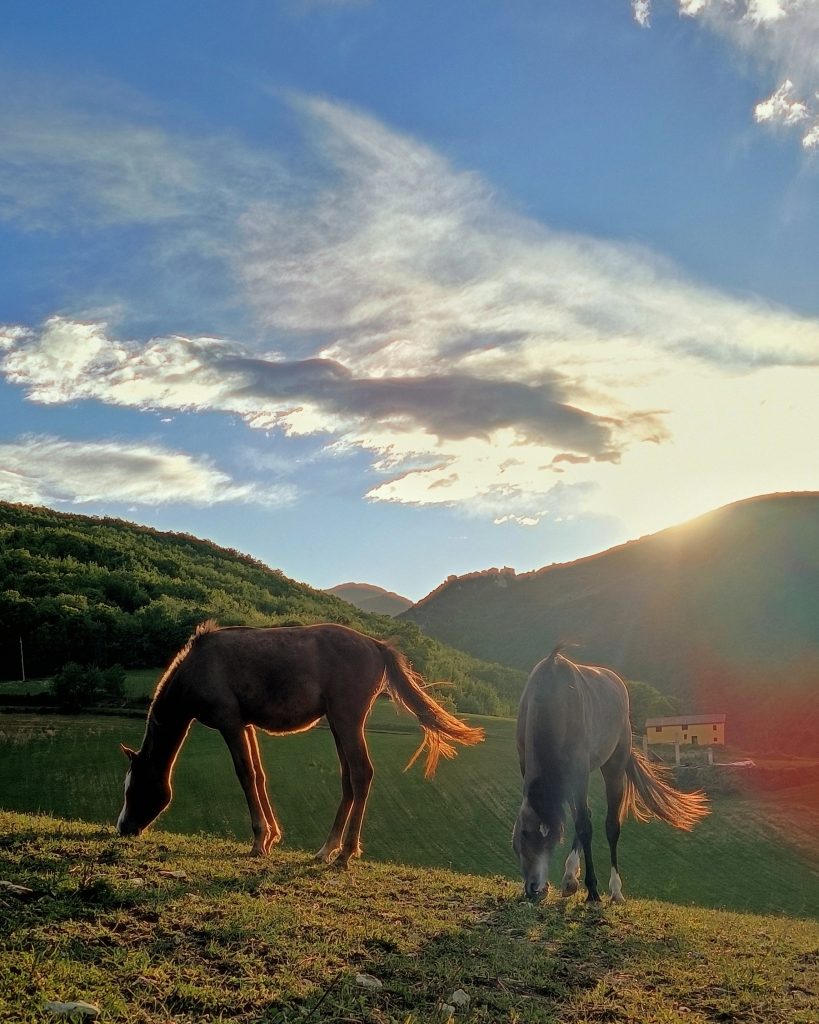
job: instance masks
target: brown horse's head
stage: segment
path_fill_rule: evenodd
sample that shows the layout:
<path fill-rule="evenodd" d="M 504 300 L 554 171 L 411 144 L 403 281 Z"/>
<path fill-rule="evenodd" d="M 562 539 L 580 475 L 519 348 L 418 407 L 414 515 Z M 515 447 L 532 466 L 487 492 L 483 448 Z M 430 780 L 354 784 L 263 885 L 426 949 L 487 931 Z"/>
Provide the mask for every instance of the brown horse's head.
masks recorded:
<path fill-rule="evenodd" d="M 123 836 L 137 835 L 152 823 L 170 803 L 172 794 L 169 778 L 150 764 L 142 753 L 120 743 L 120 748 L 129 760 L 129 767 L 125 779 L 124 802 L 116 824 L 119 834 Z"/>

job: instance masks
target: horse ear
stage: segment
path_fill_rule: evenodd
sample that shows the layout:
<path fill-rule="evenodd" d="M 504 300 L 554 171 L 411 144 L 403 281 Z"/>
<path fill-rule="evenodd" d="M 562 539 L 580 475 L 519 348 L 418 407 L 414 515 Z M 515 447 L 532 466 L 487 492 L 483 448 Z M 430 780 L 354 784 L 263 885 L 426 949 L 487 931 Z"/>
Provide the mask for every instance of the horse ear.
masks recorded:
<path fill-rule="evenodd" d="M 137 755 L 137 751 L 136 751 L 122 743 L 119 744 L 121 752 L 132 762 Z"/>

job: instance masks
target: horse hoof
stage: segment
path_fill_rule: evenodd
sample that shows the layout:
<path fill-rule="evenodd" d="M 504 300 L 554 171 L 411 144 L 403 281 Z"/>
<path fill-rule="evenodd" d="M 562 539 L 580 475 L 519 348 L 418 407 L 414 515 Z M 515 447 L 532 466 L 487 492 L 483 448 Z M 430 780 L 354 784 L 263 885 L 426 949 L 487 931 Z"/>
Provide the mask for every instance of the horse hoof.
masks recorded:
<path fill-rule="evenodd" d="M 563 881 L 561 889 L 561 895 L 564 897 L 568 897 L 574 895 L 578 890 L 579 886 L 577 880 L 573 878 Z"/>
<path fill-rule="evenodd" d="M 360 846 L 350 851 L 342 849 L 335 861 L 334 865 L 343 869 L 347 869 L 352 859 L 361 857 L 363 852 Z"/>
<path fill-rule="evenodd" d="M 265 843 L 265 852 L 269 852 L 270 848 L 281 843 L 284 834 L 280 832 L 271 838 Z"/>
<path fill-rule="evenodd" d="M 611 902 L 614 903 L 621 904 L 625 902 L 625 898 L 621 892 L 613 892 L 611 895 Z"/>
<path fill-rule="evenodd" d="M 599 904 L 601 903 L 601 898 L 597 892 L 589 892 L 586 899 L 586 903 Z"/>

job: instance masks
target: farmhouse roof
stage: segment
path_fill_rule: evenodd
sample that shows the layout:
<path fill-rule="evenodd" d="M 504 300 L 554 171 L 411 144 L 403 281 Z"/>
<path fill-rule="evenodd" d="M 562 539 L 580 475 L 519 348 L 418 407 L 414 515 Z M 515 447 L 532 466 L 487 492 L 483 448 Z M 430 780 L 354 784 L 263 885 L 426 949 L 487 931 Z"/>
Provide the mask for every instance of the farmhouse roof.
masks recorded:
<path fill-rule="evenodd" d="M 698 725 L 705 724 L 724 724 L 726 720 L 726 714 L 707 714 L 705 715 L 697 715 L 664 717 L 652 718 L 646 720 L 646 727 Z"/>

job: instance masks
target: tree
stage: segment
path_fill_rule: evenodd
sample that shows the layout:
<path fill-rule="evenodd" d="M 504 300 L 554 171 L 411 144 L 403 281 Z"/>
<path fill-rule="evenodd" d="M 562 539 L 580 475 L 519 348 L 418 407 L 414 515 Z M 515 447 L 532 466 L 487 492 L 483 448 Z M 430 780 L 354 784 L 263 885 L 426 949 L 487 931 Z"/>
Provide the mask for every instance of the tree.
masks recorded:
<path fill-rule="evenodd" d="M 663 694 L 649 684 L 635 680 L 629 680 L 626 685 L 629 692 L 630 714 L 633 730 L 640 734 L 644 731 L 646 718 L 672 716 L 679 713 L 679 704 L 677 700 Z"/>
<path fill-rule="evenodd" d="M 74 662 L 68 662 L 63 667 L 52 679 L 50 685 L 50 691 L 56 702 L 62 710 L 73 713 L 79 712 L 93 703 L 98 690 L 99 677 L 99 670 L 95 670 L 92 674 L 87 667 Z"/>
<path fill-rule="evenodd" d="M 65 711 L 75 713 L 95 704 L 121 703 L 125 695 L 126 672 L 121 665 L 114 665 L 104 670 L 92 665 L 82 665 L 75 662 L 67 662 L 52 679 L 50 685 L 50 692 L 60 708 Z"/>

